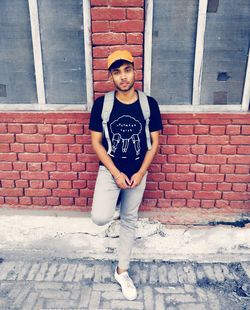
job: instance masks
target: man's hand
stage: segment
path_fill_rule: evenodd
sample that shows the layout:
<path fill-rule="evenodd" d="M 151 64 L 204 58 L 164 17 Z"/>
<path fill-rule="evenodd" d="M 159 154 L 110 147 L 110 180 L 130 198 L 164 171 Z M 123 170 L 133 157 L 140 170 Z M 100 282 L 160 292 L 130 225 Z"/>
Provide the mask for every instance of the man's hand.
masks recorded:
<path fill-rule="evenodd" d="M 115 179 L 117 185 L 122 189 L 126 189 L 131 187 L 131 182 L 127 176 L 127 175 L 121 172 L 120 172 L 119 176 Z"/>
<path fill-rule="evenodd" d="M 130 182 L 131 184 L 130 188 L 134 188 L 140 184 L 143 177 L 143 174 L 139 172 L 138 172 L 134 174 L 131 178 Z"/>

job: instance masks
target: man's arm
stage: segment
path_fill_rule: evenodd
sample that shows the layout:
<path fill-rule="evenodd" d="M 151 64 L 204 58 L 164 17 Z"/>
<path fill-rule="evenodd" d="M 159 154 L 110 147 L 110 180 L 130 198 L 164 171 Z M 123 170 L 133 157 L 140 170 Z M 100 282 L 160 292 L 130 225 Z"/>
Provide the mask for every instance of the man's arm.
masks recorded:
<path fill-rule="evenodd" d="M 152 142 L 152 146 L 150 150 L 148 150 L 145 156 L 142 164 L 138 172 L 134 174 L 131 178 L 131 188 L 133 188 L 138 185 L 139 185 L 143 177 L 147 171 L 155 156 L 158 150 L 159 142 L 160 131 L 155 131 L 150 133 Z"/>
<path fill-rule="evenodd" d="M 102 144 L 102 133 L 100 132 L 95 131 L 91 131 L 91 136 L 92 144 L 93 148 L 99 159 L 110 172 L 113 176 L 118 186 L 123 189 L 128 188 L 130 185 L 130 181 L 128 177 L 123 173 L 119 171 L 112 160 L 110 156 L 108 155 L 106 150 Z"/>

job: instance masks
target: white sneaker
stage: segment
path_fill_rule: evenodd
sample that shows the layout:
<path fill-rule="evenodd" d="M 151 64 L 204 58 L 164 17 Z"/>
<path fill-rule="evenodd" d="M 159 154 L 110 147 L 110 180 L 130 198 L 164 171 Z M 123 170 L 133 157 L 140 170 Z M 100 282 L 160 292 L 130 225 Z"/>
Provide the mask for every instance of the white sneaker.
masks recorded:
<path fill-rule="evenodd" d="M 129 277 L 128 272 L 124 272 L 120 274 L 117 273 L 117 267 L 115 270 L 115 278 L 116 280 L 120 285 L 122 289 L 122 292 L 125 298 L 129 300 L 133 300 L 136 299 L 137 295 L 137 291 L 131 278 Z"/>
<path fill-rule="evenodd" d="M 113 220 L 117 220 L 120 219 L 120 209 L 116 209 L 113 215 Z"/>

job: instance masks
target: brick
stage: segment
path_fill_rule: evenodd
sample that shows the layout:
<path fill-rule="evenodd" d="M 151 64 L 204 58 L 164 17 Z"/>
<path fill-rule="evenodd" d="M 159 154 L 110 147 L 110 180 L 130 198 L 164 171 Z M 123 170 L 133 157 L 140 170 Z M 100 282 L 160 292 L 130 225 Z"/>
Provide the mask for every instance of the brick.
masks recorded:
<path fill-rule="evenodd" d="M 216 201 L 214 200 L 201 200 L 201 208 L 207 208 L 205 209 L 213 208 L 215 207 Z"/>
<path fill-rule="evenodd" d="M 15 144 L 10 144 L 10 148 L 11 152 L 20 153 L 20 152 L 24 152 L 24 146 L 26 145 L 22 144 L 14 143 Z"/>
<path fill-rule="evenodd" d="M 128 7 L 143 7 L 144 5 L 144 0 L 111 0 L 109 1 L 111 6 Z"/>
<path fill-rule="evenodd" d="M 248 174 L 250 172 L 250 168 L 249 165 L 236 165 L 235 169 L 235 173 L 244 174 Z"/>
<path fill-rule="evenodd" d="M 200 135 L 204 134 L 208 134 L 209 132 L 209 126 L 205 125 L 197 125 L 195 126 L 194 127 L 194 134 Z"/>
<path fill-rule="evenodd" d="M 68 129 L 67 125 L 54 125 L 52 126 L 53 134 L 66 134 L 68 133 Z"/>
<path fill-rule="evenodd" d="M 222 147 L 217 145 L 208 145 L 206 151 L 207 154 L 210 154 L 214 155 L 222 153 L 221 152 Z"/>
<path fill-rule="evenodd" d="M 201 205 L 201 201 L 197 199 L 190 199 L 192 200 L 187 200 L 187 202 L 186 206 L 192 208 L 199 208 Z"/>
<path fill-rule="evenodd" d="M 60 201 L 59 197 L 46 197 L 46 204 L 50 206 L 58 206 L 60 205 Z"/>
<path fill-rule="evenodd" d="M 25 194 L 26 196 L 39 197 L 50 196 L 51 194 L 51 190 L 49 189 L 44 188 L 40 189 L 36 188 L 35 189 L 31 188 L 25 188 Z"/>
<path fill-rule="evenodd" d="M 75 172 L 70 172 L 64 173 L 66 172 L 51 172 L 50 175 L 50 179 L 53 180 L 76 180 L 77 178 L 77 173 Z"/>
<path fill-rule="evenodd" d="M 214 191 L 196 191 L 194 194 L 194 198 L 203 199 L 221 199 L 222 193 L 217 191 L 218 192 Z"/>
<path fill-rule="evenodd" d="M 53 163 L 49 162 L 44 162 L 46 163 L 42 163 L 42 170 L 47 171 L 55 171 L 56 169 L 56 163 L 52 162 Z"/>
<path fill-rule="evenodd" d="M 0 162 L 0 171 L 8 170 L 6 171 L 11 170 L 12 170 L 12 163 L 5 162 L 3 163 Z M 13 170 L 18 170 L 16 169 L 15 169 Z"/>
<path fill-rule="evenodd" d="M 45 142 L 48 143 L 59 143 L 64 144 L 75 143 L 75 139 L 73 135 L 47 135 L 46 138 Z"/>
<path fill-rule="evenodd" d="M 93 44 L 98 45 L 110 45 L 125 44 L 126 38 L 125 34 L 123 33 L 115 33 L 109 32 L 111 33 L 104 33 L 100 34 L 98 33 L 94 33 L 92 34 L 92 38 Z M 107 64 L 105 59 L 105 67 L 103 68 L 107 68 Z"/>
<path fill-rule="evenodd" d="M 37 133 L 37 125 L 33 124 L 23 124 L 22 127 L 22 132 L 24 133 L 28 133 L 26 134 L 31 133 Z"/>
<path fill-rule="evenodd" d="M 224 192 L 223 195 L 223 199 L 228 200 L 237 200 L 241 201 L 248 200 L 250 199 L 250 193 L 234 192 Z"/>
<path fill-rule="evenodd" d="M 52 125 L 50 124 L 39 124 L 37 125 L 38 133 L 41 134 L 51 134 L 52 132 Z"/>
<path fill-rule="evenodd" d="M 75 162 L 77 163 L 72 163 L 71 165 L 73 173 L 74 172 L 78 172 L 85 171 L 86 169 L 86 165 L 85 163 L 81 163 Z"/>
<path fill-rule="evenodd" d="M 163 130 L 163 134 L 166 135 L 172 135 L 170 134 L 174 135 L 177 135 L 178 131 L 178 126 L 176 125 L 168 125 L 164 126 Z"/>
<path fill-rule="evenodd" d="M 35 180 L 33 179 L 40 180 L 45 180 L 49 179 L 49 176 L 47 171 L 39 171 L 41 172 L 36 171 L 32 172 L 34 171 L 22 171 L 21 174 L 21 178 L 24 179 L 30 179 Z"/>
<path fill-rule="evenodd" d="M 8 133 L 21 133 L 22 131 L 22 126 L 18 124 L 9 124 L 7 125 L 8 127 Z M 6 130 L 5 132 L 7 132 Z"/>
<path fill-rule="evenodd" d="M 207 191 L 209 191 L 216 190 L 217 186 L 217 184 L 215 183 L 203 183 L 202 190 Z"/>
<path fill-rule="evenodd" d="M 220 184 L 219 182 L 218 186 L 218 190 L 223 191 L 230 191 L 232 188 L 232 183 L 222 183 Z"/>
<path fill-rule="evenodd" d="M 167 195 L 168 198 L 173 199 L 171 198 L 186 199 L 191 199 L 193 196 L 192 191 L 182 190 L 183 191 L 177 190 L 179 191 L 172 190 L 170 191 L 168 191 L 166 195 Z"/>
<path fill-rule="evenodd" d="M 28 181 L 26 180 L 16 180 L 15 183 L 15 187 L 19 187 L 24 188 L 29 186 Z"/>
<path fill-rule="evenodd" d="M 5 197 L 5 204 L 14 205 L 15 207 L 18 203 L 18 197 Z"/>
<path fill-rule="evenodd" d="M 205 173 L 210 174 L 218 174 L 220 169 L 220 166 L 218 165 L 206 165 L 205 168 Z"/>
<path fill-rule="evenodd" d="M 194 131 L 194 126 L 192 125 L 179 125 L 178 128 L 178 133 L 181 135 L 192 135 Z"/>
<path fill-rule="evenodd" d="M 237 149 L 237 154 L 245 154 L 250 155 L 250 146 L 245 146 L 247 145 L 243 146 L 238 146 Z"/>
<path fill-rule="evenodd" d="M 208 144 L 222 145 L 229 144 L 229 136 L 204 136 L 200 135 L 202 136 L 198 136 L 198 144 L 203 144 L 210 145 Z"/>
<path fill-rule="evenodd" d="M 17 134 L 16 137 L 16 142 L 23 143 L 43 143 L 45 139 L 44 136 L 45 135 L 37 134 Z"/>
<path fill-rule="evenodd" d="M 196 155 L 197 154 L 205 154 L 206 148 L 206 146 L 204 145 L 191 145 L 191 153 Z"/>
<path fill-rule="evenodd" d="M 225 178 L 225 181 L 227 182 L 242 183 L 240 182 L 246 183 L 250 182 L 250 175 L 232 174 L 227 174 Z"/>
<path fill-rule="evenodd" d="M 246 192 L 247 190 L 247 184 L 241 183 L 234 183 L 232 187 L 232 190 L 238 192 Z"/>
<path fill-rule="evenodd" d="M 81 145 L 76 144 L 74 145 L 69 145 L 69 153 L 83 153 L 83 146 Z"/>
<path fill-rule="evenodd" d="M 95 33 L 109 32 L 110 31 L 109 22 L 110 21 L 101 20 L 103 21 L 96 20 L 94 21 L 93 19 L 92 24 L 92 32 Z"/>
<path fill-rule="evenodd" d="M 143 44 L 143 34 L 141 33 L 127 33 L 126 36 L 126 43 L 129 44 L 136 44 L 140 45 Z"/>
<path fill-rule="evenodd" d="M 231 135 L 238 135 L 240 134 L 241 126 L 239 125 L 228 125 L 226 128 L 226 134 Z"/>
<path fill-rule="evenodd" d="M 189 154 L 191 153 L 190 146 L 188 145 L 177 145 L 176 148 L 176 154 Z"/>
<path fill-rule="evenodd" d="M 17 160 L 17 154 L 13 153 L 8 153 L 10 154 L 6 153 L 0 153 L 0 161 L 5 161 L 9 162 L 8 161 L 12 162 Z"/>
<path fill-rule="evenodd" d="M 108 5 L 109 1 L 110 0 L 91 0 L 91 5 L 94 6 L 104 6 Z"/>
<path fill-rule="evenodd" d="M 161 145 L 160 149 L 160 153 L 163 154 L 175 154 L 175 146 L 173 145 Z"/>
<path fill-rule="evenodd" d="M 5 180 L 10 180 L 19 179 L 20 177 L 20 176 L 18 171 L 0 171 L 0 180 L 7 179 Z"/>
<path fill-rule="evenodd" d="M 51 144 L 40 144 L 40 152 L 43 153 L 52 153 L 53 151 L 53 145 Z"/>
<path fill-rule="evenodd" d="M 48 154 L 48 161 L 55 162 L 76 162 L 76 154 Z"/>
<path fill-rule="evenodd" d="M 166 179 L 167 181 L 182 182 L 193 182 L 195 179 L 195 174 L 193 173 L 183 173 L 185 174 L 179 173 L 169 173 L 166 175 Z"/>
<path fill-rule="evenodd" d="M 193 154 L 187 155 L 179 155 L 171 154 L 169 155 L 168 156 L 168 162 L 171 163 L 178 163 L 182 164 L 187 163 L 193 164 L 191 163 L 196 163 L 196 155 L 191 155 Z"/>
<path fill-rule="evenodd" d="M 230 156 L 229 154 L 228 159 L 228 164 L 250 164 L 250 156 L 244 155 L 238 155 Z"/>
<path fill-rule="evenodd" d="M 121 8 L 107 7 L 109 8 L 101 7 L 96 7 L 91 9 L 91 15 L 92 21 L 101 20 L 105 20 L 103 21 L 109 20 L 113 20 L 111 21 L 118 20 L 124 20 L 126 15 L 126 11 L 125 8 Z"/>
<path fill-rule="evenodd" d="M 236 146 L 232 146 L 228 145 L 226 146 L 222 146 L 222 148 L 221 153 L 224 154 L 230 155 L 230 154 L 234 155 L 232 154 L 236 154 L 236 150 L 237 148 Z"/>
<path fill-rule="evenodd" d="M 93 59 L 93 67 L 94 71 L 96 69 L 103 70 L 103 69 L 107 70 L 107 59 Z M 96 97 L 95 99 L 97 99 Z"/>
<path fill-rule="evenodd" d="M 56 164 L 57 168 L 57 171 L 69 172 L 71 171 L 71 167 L 70 163 L 64 163 L 60 162 Z"/>
<path fill-rule="evenodd" d="M 224 135 L 225 133 L 225 131 L 226 127 L 224 126 L 211 126 L 210 129 L 210 134 L 213 135 Z"/>
<path fill-rule="evenodd" d="M 242 145 L 243 144 L 250 144 L 250 136 L 244 136 L 240 135 L 242 136 L 231 136 L 230 140 L 230 144 Z"/>
<path fill-rule="evenodd" d="M 184 145 L 189 144 L 196 144 L 197 140 L 197 136 L 170 136 L 172 135 L 168 136 L 168 144 L 186 144 Z"/>
<path fill-rule="evenodd" d="M 144 197 L 150 199 L 150 198 L 154 199 L 154 198 L 158 199 L 160 198 L 164 198 L 164 192 L 160 190 L 155 191 L 151 191 L 147 190 L 144 195 Z"/>
<path fill-rule="evenodd" d="M 15 197 L 19 196 L 23 196 L 23 189 L 21 188 L 0 188 L 0 196 L 8 197 L 15 196 Z"/>
<path fill-rule="evenodd" d="M 34 153 L 38 153 L 39 151 L 39 145 L 37 144 L 25 144 L 24 147 L 24 151 L 27 152 Z"/>
<path fill-rule="evenodd" d="M 94 80 L 97 81 L 106 81 L 108 78 L 108 72 L 104 70 L 95 70 L 94 73 Z"/>
<path fill-rule="evenodd" d="M 45 162 L 46 160 L 46 154 L 36 154 L 24 153 L 22 154 L 18 154 L 18 158 L 20 161 L 29 162 Z"/>
<path fill-rule="evenodd" d="M 109 80 L 107 81 L 95 81 L 94 84 L 94 91 L 103 92 L 107 92 L 113 90 L 114 87 L 112 82 Z"/>
<path fill-rule="evenodd" d="M 78 197 L 79 193 L 78 195 L 78 190 L 76 189 L 54 189 L 52 190 L 53 192 L 53 196 L 60 197 Z"/>
<path fill-rule="evenodd" d="M 187 184 L 187 189 L 191 191 L 201 190 L 202 189 L 202 185 L 201 183 L 189 182 Z"/>
<path fill-rule="evenodd" d="M 58 181 L 58 188 L 63 189 L 71 189 L 72 187 L 72 185 L 71 181 Z"/>
<path fill-rule="evenodd" d="M 227 160 L 227 157 L 223 155 L 198 155 L 198 159 L 197 161 L 198 163 L 209 164 L 225 164 Z"/>
<path fill-rule="evenodd" d="M 31 205 L 32 203 L 31 197 L 19 197 L 19 204 L 22 205 Z"/>
<path fill-rule="evenodd" d="M 0 134 L 0 143 L 11 143 L 15 142 L 15 138 L 14 134 Z"/>
<path fill-rule="evenodd" d="M 33 188 L 43 188 L 43 181 L 39 180 L 30 180 L 30 187 Z"/>
<path fill-rule="evenodd" d="M 7 133 L 8 132 L 7 125 L 5 124 L 0 124 L 0 133 Z M 9 124 L 8 125 L 9 127 Z"/>
<path fill-rule="evenodd" d="M 246 125 L 243 125 L 242 128 L 242 132 L 241 130 L 242 135 L 250 135 L 250 126 Z"/>
<path fill-rule="evenodd" d="M 228 173 L 226 174 L 230 173 L 234 173 L 235 169 L 235 165 L 221 165 L 220 168 L 220 172 L 223 173 Z"/>
<path fill-rule="evenodd" d="M 143 20 L 144 18 L 144 10 L 141 8 L 129 8 L 125 11 L 127 11 L 127 16 L 126 16 L 128 20 Z"/>
<path fill-rule="evenodd" d="M 142 20 L 125 20 L 121 21 L 111 21 L 110 23 L 110 27 L 111 31 L 119 33 L 122 32 L 127 32 L 131 33 L 136 32 L 142 32 L 144 28 L 144 21 Z"/>
<path fill-rule="evenodd" d="M 190 167 L 190 172 L 194 172 L 198 173 L 199 172 L 201 173 L 205 171 L 205 165 L 200 164 L 196 163 L 198 164 L 191 164 Z"/>
<path fill-rule="evenodd" d="M 179 173 L 188 173 L 190 170 L 190 165 L 188 164 L 177 164 L 176 167 L 176 172 Z"/>

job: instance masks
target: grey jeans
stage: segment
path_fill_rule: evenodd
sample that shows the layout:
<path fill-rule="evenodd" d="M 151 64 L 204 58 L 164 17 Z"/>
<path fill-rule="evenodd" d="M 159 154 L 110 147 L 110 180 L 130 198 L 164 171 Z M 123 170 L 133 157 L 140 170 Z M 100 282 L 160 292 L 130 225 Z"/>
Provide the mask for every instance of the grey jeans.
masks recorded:
<path fill-rule="evenodd" d="M 120 189 L 117 185 L 111 174 L 107 168 L 100 165 L 95 187 L 91 216 L 94 223 L 98 225 L 104 225 L 112 220 L 115 210 L 119 194 L 120 194 L 120 229 L 118 251 L 118 266 L 123 269 L 128 269 L 132 249 L 134 241 L 135 232 L 138 215 L 138 210 L 141 203 L 146 184 L 147 172 L 144 176 L 140 184 L 132 189 Z"/>

